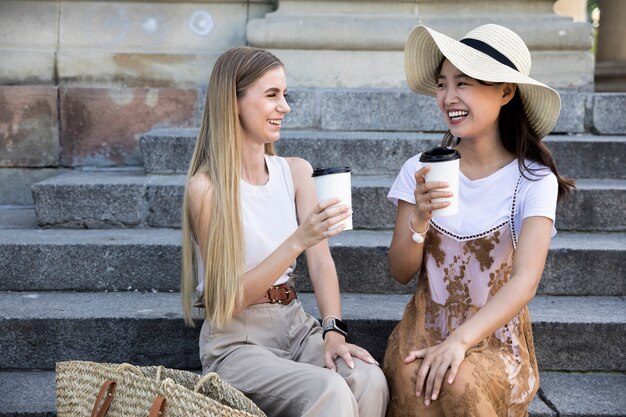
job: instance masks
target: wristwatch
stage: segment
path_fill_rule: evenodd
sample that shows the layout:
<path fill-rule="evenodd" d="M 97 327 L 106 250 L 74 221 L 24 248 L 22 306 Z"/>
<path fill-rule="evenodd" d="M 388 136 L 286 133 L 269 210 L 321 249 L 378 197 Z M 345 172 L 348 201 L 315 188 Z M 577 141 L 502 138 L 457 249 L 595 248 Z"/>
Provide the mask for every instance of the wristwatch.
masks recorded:
<path fill-rule="evenodd" d="M 333 317 L 329 317 L 323 324 L 323 340 L 325 337 L 326 333 L 330 331 L 334 331 L 339 333 L 346 337 L 348 333 L 348 328 L 346 324 L 342 321 Z"/>

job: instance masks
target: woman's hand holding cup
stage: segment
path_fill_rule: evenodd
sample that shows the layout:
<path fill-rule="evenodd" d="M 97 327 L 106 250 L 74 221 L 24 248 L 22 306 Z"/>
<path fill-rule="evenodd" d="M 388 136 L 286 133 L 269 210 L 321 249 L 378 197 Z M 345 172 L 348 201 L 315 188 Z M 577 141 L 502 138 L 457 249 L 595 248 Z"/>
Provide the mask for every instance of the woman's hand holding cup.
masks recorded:
<path fill-rule="evenodd" d="M 413 215 L 413 222 L 412 227 L 416 230 L 425 230 L 428 223 L 432 218 L 434 210 L 442 209 L 450 206 L 451 202 L 447 201 L 434 202 L 432 200 L 452 197 L 453 193 L 442 189 L 448 188 L 449 184 L 443 181 L 436 181 L 426 182 L 425 177 L 432 168 L 429 166 L 424 166 L 415 173 L 416 186 L 414 191 L 415 201 L 415 207 Z"/>
<path fill-rule="evenodd" d="M 338 235 L 345 229 L 346 225 L 340 223 L 351 216 L 352 212 L 350 206 L 338 204 L 341 200 L 340 198 L 330 198 L 317 204 L 308 216 L 300 225 L 294 234 L 295 239 L 303 251 L 315 245 L 325 239 Z"/>

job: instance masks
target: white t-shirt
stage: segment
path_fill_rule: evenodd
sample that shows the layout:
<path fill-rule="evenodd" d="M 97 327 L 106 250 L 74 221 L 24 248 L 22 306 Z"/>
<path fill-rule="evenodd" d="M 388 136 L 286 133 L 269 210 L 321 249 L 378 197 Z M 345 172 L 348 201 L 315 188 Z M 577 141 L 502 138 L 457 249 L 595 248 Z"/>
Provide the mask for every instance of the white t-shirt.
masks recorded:
<path fill-rule="evenodd" d="M 509 220 L 513 195 L 520 176 L 517 159 L 509 164 L 487 177 L 476 180 L 471 180 L 461 173 L 459 184 L 459 212 L 455 215 L 435 218 L 436 224 L 461 237 L 481 234 Z M 532 180 L 522 177 L 518 188 L 514 216 L 515 234 L 519 237 L 523 219 L 533 216 L 549 217 L 554 223 L 558 191 L 558 184 L 555 175 L 546 167 L 535 162 L 525 161 L 533 170 L 524 174 Z M 406 161 L 388 193 L 388 199 L 396 205 L 399 199 L 415 205 L 414 191 L 416 183 L 415 174 L 422 166 L 418 154 Z M 557 233 L 553 222 L 552 237 Z M 540 171 L 533 171 L 539 167 Z"/>

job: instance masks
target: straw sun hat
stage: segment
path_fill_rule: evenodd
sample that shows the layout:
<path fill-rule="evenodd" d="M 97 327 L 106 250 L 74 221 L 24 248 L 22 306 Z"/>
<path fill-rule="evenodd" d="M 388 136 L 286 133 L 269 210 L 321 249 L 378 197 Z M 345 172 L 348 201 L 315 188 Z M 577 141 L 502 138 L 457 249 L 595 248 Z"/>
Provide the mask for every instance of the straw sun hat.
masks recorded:
<path fill-rule="evenodd" d="M 560 112 L 560 97 L 555 90 L 529 77 L 531 62 L 530 52 L 521 38 L 511 30 L 495 24 L 488 24 L 477 27 L 468 33 L 459 41 L 422 25 L 414 27 L 407 40 L 404 53 L 406 77 L 411 90 L 425 95 L 436 96 L 436 70 L 444 57 L 463 73 L 475 79 L 490 82 L 509 82 L 517 84 L 526 114 L 532 127 L 539 138 L 543 138 L 554 128 Z"/>

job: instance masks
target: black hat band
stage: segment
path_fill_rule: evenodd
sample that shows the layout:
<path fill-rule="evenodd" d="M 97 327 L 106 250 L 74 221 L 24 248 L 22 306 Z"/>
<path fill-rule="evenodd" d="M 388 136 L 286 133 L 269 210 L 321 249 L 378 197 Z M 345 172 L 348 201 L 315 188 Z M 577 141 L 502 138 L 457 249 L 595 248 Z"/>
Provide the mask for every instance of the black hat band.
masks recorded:
<path fill-rule="evenodd" d="M 503 54 L 491 46 L 484 42 L 476 39 L 470 38 L 464 38 L 460 42 L 476 50 L 484 53 L 499 62 L 519 72 L 519 69 Z"/>

